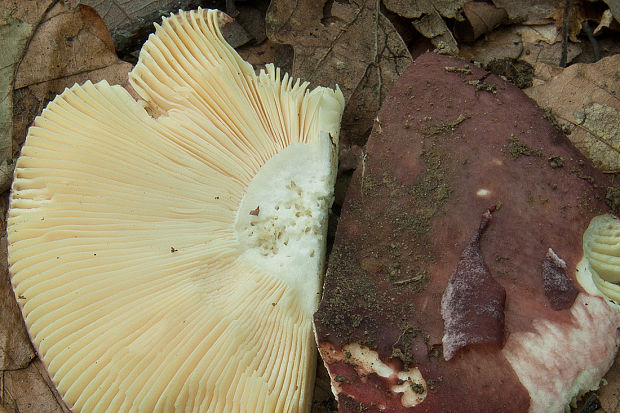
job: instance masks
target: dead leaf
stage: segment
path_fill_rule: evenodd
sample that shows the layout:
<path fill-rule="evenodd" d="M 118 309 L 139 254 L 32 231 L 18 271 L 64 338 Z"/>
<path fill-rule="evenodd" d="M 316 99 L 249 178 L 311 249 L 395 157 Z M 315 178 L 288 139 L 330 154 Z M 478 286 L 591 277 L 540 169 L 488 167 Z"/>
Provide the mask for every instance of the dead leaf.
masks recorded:
<path fill-rule="evenodd" d="M 494 60 L 507 59 L 516 59 L 524 61 L 534 68 L 534 78 L 532 83 L 534 86 L 542 84 L 560 71 L 559 65 L 562 53 L 561 34 L 557 27 L 553 24 L 544 25 L 514 25 L 493 31 L 471 45 L 466 45 L 461 48 L 460 56 L 482 63 L 486 66 Z M 567 62 L 571 62 L 582 53 L 582 44 L 569 43 L 567 49 Z"/>
<path fill-rule="evenodd" d="M 441 16 L 447 18 L 460 20 L 463 18 L 461 12 L 464 4 L 471 0 L 419 0 L 415 1 L 407 0 L 382 0 L 387 9 L 405 18 L 418 18 L 425 14 L 430 14 L 433 10 Z"/>
<path fill-rule="evenodd" d="M 264 69 L 267 63 L 272 63 L 287 73 L 291 73 L 292 69 L 294 54 L 293 48 L 288 45 L 276 43 L 269 40 L 266 40 L 259 45 L 239 48 L 237 51 L 243 59 L 251 63 L 256 70 Z"/>
<path fill-rule="evenodd" d="M 260 3 L 256 4 L 252 3 L 251 5 L 237 5 L 239 13 L 235 18 L 253 39 L 255 44 L 261 44 L 266 40 L 265 25 L 265 21 L 264 16 L 267 9 L 263 10 Z M 266 3 L 265 7 L 269 5 Z"/>
<path fill-rule="evenodd" d="M 534 79 L 531 86 L 538 86 L 544 84 L 550 80 L 554 77 L 562 73 L 563 69 L 556 64 L 551 64 L 540 62 L 534 64 Z"/>
<path fill-rule="evenodd" d="M 425 37 L 429 39 L 440 53 L 458 53 L 458 45 L 452 33 L 447 27 L 445 22 L 438 13 L 432 12 L 424 15 L 419 19 L 412 21 L 413 27 Z"/>
<path fill-rule="evenodd" d="M 461 13 L 463 5 L 467 0 L 446 0 L 442 1 L 424 0 L 414 2 L 402 0 L 382 0 L 386 8 L 402 17 L 409 19 L 413 19 L 412 22 L 417 31 L 430 40 L 439 51 L 449 53 L 454 53 L 458 52 L 458 45 L 452 33 L 443 18 L 443 17 L 462 21 L 464 19 Z"/>
<path fill-rule="evenodd" d="M 0 116 L 0 159 L 5 160 L 10 159 L 11 155 L 11 127 L 12 119 L 10 115 L 13 109 L 13 104 L 11 95 L 13 87 L 14 74 L 16 65 L 22 56 L 24 50 L 33 30 L 32 26 L 24 22 L 18 20 L 14 20 L 6 25 L 0 26 L 0 39 L 4 39 L 4 43 L 3 52 L 0 56 L 0 92 L 2 97 L 0 101 L 0 113 L 7 116 Z"/>
<path fill-rule="evenodd" d="M 518 23 L 528 25 L 536 25 L 550 23 L 551 21 L 550 17 L 563 1 L 561 0 L 491 0 L 496 7 L 504 9 L 508 15 L 510 23 Z"/>
<path fill-rule="evenodd" d="M 534 67 L 534 76 L 533 85 L 538 85 L 549 79 L 555 72 L 555 67 L 561 70 L 558 66 L 560 62 L 562 53 L 561 34 L 554 24 L 533 26 L 515 25 L 496 30 L 473 44 L 462 48 L 460 56 L 488 65 L 491 61 L 505 58 L 521 60 Z M 567 49 L 567 62 L 571 62 L 582 53 L 582 44 L 569 43 Z"/>
<path fill-rule="evenodd" d="M 343 118 L 341 137 L 341 142 L 363 144 L 372 126 L 372 122 L 383 99 L 397 78 L 412 61 L 409 51 L 389 20 L 380 11 L 379 2 L 370 0 L 354 0 L 349 2 L 302 0 L 295 3 L 284 0 L 274 0 L 270 5 L 266 18 L 267 37 L 276 42 L 291 45 L 295 51 L 292 75 L 310 81 L 313 85 L 334 86 L 339 85 L 348 101 Z"/>
<path fill-rule="evenodd" d="M 523 49 L 523 44 L 521 36 L 514 30 L 514 26 L 497 29 L 487 34 L 482 38 L 470 45 L 462 45 L 459 52 L 460 57 L 482 63 L 485 66 L 493 60 L 497 59 L 508 58 L 517 59 L 522 55 Z"/>
<path fill-rule="evenodd" d="M 19 20 L 35 27 L 39 24 L 41 19 L 46 13 L 46 11 L 60 0 L 25 1 L 21 0 L 3 0 L 0 4 L 0 25 L 8 24 L 12 20 Z"/>
<path fill-rule="evenodd" d="M 63 5 L 59 4 L 48 12 L 44 21 L 38 26 L 35 34 L 29 45 L 20 65 L 15 81 L 15 90 L 32 85 L 106 67 L 119 61 L 114 52 L 112 39 L 103 22 L 92 8 L 82 5 L 72 10 Z"/>
<path fill-rule="evenodd" d="M 602 28 L 609 28 L 612 23 L 613 19 L 613 16 L 610 9 L 608 9 L 603 12 L 600 21 L 596 28 L 593 30 L 593 34 L 596 35 L 604 29 Z"/>
<path fill-rule="evenodd" d="M 95 9 L 105 22 L 109 30 L 113 30 L 130 22 L 138 18 L 144 18 L 152 14 L 161 14 L 159 10 L 166 10 L 172 7 L 176 7 L 176 12 L 179 8 L 184 9 L 183 1 L 157 0 L 80 0 L 79 3 L 90 6 Z M 151 22 L 155 19 L 145 19 Z"/>
<path fill-rule="evenodd" d="M 546 63 L 559 65 L 562 53 L 562 43 L 561 45 L 562 36 L 560 31 L 553 23 L 548 25 L 528 26 L 515 26 L 516 33 L 520 34 L 522 38 L 523 48 L 523 53 L 520 58 L 533 65 L 537 63 Z M 572 62 L 574 58 L 581 53 L 581 44 L 568 43 L 567 48 L 567 63 Z"/>
<path fill-rule="evenodd" d="M 620 98 L 620 84 L 614 80 L 620 78 L 620 54 L 601 59 L 598 63 L 571 65 L 546 83 L 524 91 L 543 108 L 550 108 L 554 116 L 562 123 L 568 124 L 572 131 L 568 137 L 580 151 L 594 162 L 596 166 L 605 170 L 620 171 Z"/>
<path fill-rule="evenodd" d="M 505 10 L 498 8 L 491 4 L 482 2 L 473 2 L 464 3 L 463 10 L 466 20 L 467 21 L 459 22 L 455 25 L 455 34 L 459 40 L 466 42 L 471 42 L 486 33 L 490 32 L 498 26 L 506 22 L 508 17 Z"/>
<path fill-rule="evenodd" d="M 49 379 L 42 362 L 37 358 L 24 369 L 0 372 L 0 408 L 3 407 L 9 413 L 38 413 L 42 412 L 51 413 L 70 413 L 70 411 L 62 401 L 55 388 Z"/>
<path fill-rule="evenodd" d="M 611 11 L 612 14 L 617 22 L 620 23 L 620 1 L 616 0 L 603 0 L 609 7 Z"/>

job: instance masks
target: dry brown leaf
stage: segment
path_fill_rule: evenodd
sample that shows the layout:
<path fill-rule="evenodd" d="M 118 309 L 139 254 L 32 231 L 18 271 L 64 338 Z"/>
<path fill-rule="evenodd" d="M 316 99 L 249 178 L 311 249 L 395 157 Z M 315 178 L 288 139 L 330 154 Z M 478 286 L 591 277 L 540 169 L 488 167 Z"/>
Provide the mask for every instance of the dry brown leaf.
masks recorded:
<path fill-rule="evenodd" d="M 471 1 L 463 4 L 463 12 L 467 22 L 458 22 L 455 26 L 455 34 L 459 40 L 467 42 L 472 42 L 483 34 L 491 32 L 494 29 L 507 21 L 507 15 L 505 10 L 498 8 L 491 4 L 482 2 L 475 2 Z"/>
<path fill-rule="evenodd" d="M 562 4 L 563 0 L 492 0 L 496 7 L 505 9 L 508 15 L 510 23 L 518 23 L 530 25 L 536 25 L 549 23 L 552 21 L 549 16 Z"/>
<path fill-rule="evenodd" d="M 530 26 L 520 25 L 522 26 L 514 26 L 514 30 L 521 35 L 524 50 L 520 58 L 533 65 L 537 63 L 545 63 L 559 65 L 562 53 L 562 45 L 561 43 L 562 37 L 561 33 L 553 23 L 548 25 Z M 567 63 L 569 63 L 582 52 L 581 44 L 572 43 L 568 43 L 567 48 Z"/>
<path fill-rule="evenodd" d="M 523 49 L 523 44 L 521 36 L 514 30 L 514 26 L 511 26 L 492 31 L 471 45 L 463 45 L 458 53 L 460 57 L 482 63 L 485 66 L 493 60 L 505 58 L 517 59 L 522 55 Z"/>
<path fill-rule="evenodd" d="M 463 5 L 468 0 L 421 0 L 417 1 L 395 0 L 383 0 L 385 7 L 392 12 L 397 14 L 402 17 L 409 19 L 413 19 L 412 23 L 416 30 L 425 37 L 431 40 L 434 46 L 441 52 L 454 53 L 458 52 L 458 45 L 452 33 L 442 17 L 459 20 L 464 20 L 461 14 Z"/>
<path fill-rule="evenodd" d="M 534 69 L 534 78 L 531 86 L 538 86 L 544 84 L 550 80 L 554 77 L 562 73 L 563 69 L 556 64 L 551 64 L 542 62 L 538 62 L 533 65 Z"/>
<path fill-rule="evenodd" d="M 236 5 L 239 13 L 235 18 L 253 39 L 255 44 L 260 44 L 266 40 L 265 25 L 265 10 L 262 9 L 263 4 L 258 3 L 256 4 L 252 3 L 251 5 Z M 263 5 L 267 7 L 268 3 Z"/>
<path fill-rule="evenodd" d="M 44 21 L 38 26 L 35 34 L 29 45 L 21 64 L 15 80 L 15 89 L 69 76 L 79 73 L 99 69 L 115 63 L 119 60 L 115 55 L 112 40 L 103 21 L 92 8 L 81 5 L 74 9 L 70 9 L 59 3 L 48 12 Z"/>
<path fill-rule="evenodd" d="M 272 0 L 266 18 L 267 35 L 272 41 L 291 45 L 294 49 L 292 75 L 310 81 L 313 85 L 340 86 L 348 103 L 343 117 L 341 142 L 346 143 L 363 143 L 372 127 L 372 122 L 382 101 L 394 82 L 412 60 L 409 51 L 389 20 L 379 11 L 379 2 L 371 0 L 353 0 L 347 3 L 309 0 L 301 0 L 295 3 L 284 0 Z"/>
<path fill-rule="evenodd" d="M 256 70 L 265 69 L 266 64 L 272 63 L 277 67 L 288 73 L 291 73 L 294 54 L 293 48 L 291 46 L 273 42 L 269 40 L 266 40 L 259 45 L 248 46 L 240 48 L 237 51 L 243 59 L 251 63 Z"/>
<path fill-rule="evenodd" d="M 161 0 L 81 0 L 78 2 L 94 8 L 104 20 L 108 28 L 112 30 L 121 26 L 137 18 L 144 17 L 157 12 L 162 9 L 166 9 L 170 7 L 173 2 L 177 10 L 183 5 L 178 6 L 179 1 Z"/>
<path fill-rule="evenodd" d="M 0 25 L 8 24 L 12 20 L 18 20 L 36 27 L 40 22 L 41 18 L 46 14 L 46 10 L 47 10 L 60 0 L 25 1 L 20 0 L 3 0 L 0 4 Z"/>
<path fill-rule="evenodd" d="M 596 28 L 593 30 L 593 34 L 596 35 L 600 32 L 605 28 L 609 28 L 612 23 L 613 19 L 613 16 L 610 9 L 608 9 L 603 12 L 600 21 Z"/>
<path fill-rule="evenodd" d="M 459 20 L 462 19 L 461 12 L 464 4 L 472 0 L 418 0 L 414 1 L 408 0 L 383 0 L 384 5 L 390 10 L 405 18 L 418 18 L 433 11 L 446 18 Z"/>
<path fill-rule="evenodd" d="M 493 31 L 471 45 L 463 46 L 459 54 L 462 57 L 483 63 L 486 67 L 491 61 L 507 58 L 521 60 L 531 65 L 534 69 L 533 86 L 539 85 L 545 82 L 562 70 L 559 66 L 562 52 L 561 35 L 554 23 L 536 26 L 514 25 Z M 569 43 L 567 49 L 567 62 L 571 62 L 582 53 L 582 44 Z"/>
<path fill-rule="evenodd" d="M 620 171 L 620 84 L 617 80 L 620 76 L 620 55 L 614 55 L 591 64 L 575 64 L 567 68 L 544 84 L 527 89 L 526 93 L 542 107 L 551 109 L 554 116 L 562 123 L 568 124 L 572 131 L 568 137 L 580 151 L 594 162 L 596 166 L 605 170 Z"/>
<path fill-rule="evenodd" d="M 620 1 L 618 0 L 603 0 L 608 6 L 610 9 L 612 14 L 617 22 L 620 23 Z"/>
<path fill-rule="evenodd" d="M 25 368 L 17 370 L 0 372 L 0 408 L 4 408 L 7 413 L 69 413 L 70 411 L 64 404 L 48 377 L 42 362 L 37 358 Z"/>

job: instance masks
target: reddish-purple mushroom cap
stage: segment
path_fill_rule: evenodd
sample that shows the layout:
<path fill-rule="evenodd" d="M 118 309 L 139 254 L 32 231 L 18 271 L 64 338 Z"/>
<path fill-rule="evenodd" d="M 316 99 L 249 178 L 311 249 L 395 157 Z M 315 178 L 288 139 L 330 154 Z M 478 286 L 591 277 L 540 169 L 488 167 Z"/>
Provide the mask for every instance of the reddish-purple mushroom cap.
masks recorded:
<path fill-rule="evenodd" d="M 578 283 L 577 277 L 589 265 L 611 280 L 615 274 L 610 257 L 588 264 L 588 257 L 608 248 L 604 236 L 620 227 L 615 218 L 593 230 L 602 236 L 581 240 L 592 219 L 609 211 L 604 201 L 607 182 L 544 117 L 544 113 L 517 88 L 456 58 L 425 53 L 402 76 L 385 101 L 347 193 L 327 272 L 323 297 L 314 321 L 321 355 L 329 371 L 341 412 L 563 412 L 566 406 L 585 391 L 598 388 L 601 378 L 612 364 L 618 345 L 619 314 L 600 293 Z"/>

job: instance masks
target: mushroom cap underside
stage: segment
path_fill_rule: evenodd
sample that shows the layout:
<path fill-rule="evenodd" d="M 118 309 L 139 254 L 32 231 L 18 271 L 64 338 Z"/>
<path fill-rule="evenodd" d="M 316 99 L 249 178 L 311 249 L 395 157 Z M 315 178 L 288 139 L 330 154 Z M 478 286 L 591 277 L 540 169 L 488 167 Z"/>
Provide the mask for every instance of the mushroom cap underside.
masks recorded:
<path fill-rule="evenodd" d="M 167 17 L 145 44 L 129 80 L 141 100 L 137 102 L 123 88 L 102 82 L 71 87 L 53 100 L 31 128 L 16 166 L 8 222 L 10 278 L 34 345 L 65 402 L 75 411 L 304 411 L 308 408 L 313 384 L 315 353 L 310 320 L 317 303 L 324 256 L 327 214 L 332 198 L 339 124 L 345 101 L 340 91 L 323 88 L 311 90 L 270 66 L 259 74 L 224 41 L 219 27 L 228 17 L 214 10 L 197 10 Z M 273 230 L 279 219 L 286 223 Z"/>

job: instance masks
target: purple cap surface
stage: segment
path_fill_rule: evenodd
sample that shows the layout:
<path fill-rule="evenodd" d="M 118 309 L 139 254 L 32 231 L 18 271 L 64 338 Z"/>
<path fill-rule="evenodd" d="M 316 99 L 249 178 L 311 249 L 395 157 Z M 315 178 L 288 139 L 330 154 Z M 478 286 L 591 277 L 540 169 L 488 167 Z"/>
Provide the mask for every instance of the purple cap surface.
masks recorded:
<path fill-rule="evenodd" d="M 360 164 L 354 174 L 342 210 L 334 247 L 329 261 L 322 301 L 315 318 L 317 340 L 342 412 L 517 412 L 560 411 L 582 390 L 595 389 L 613 361 L 618 345 L 618 313 L 600 297 L 588 295 L 575 279 L 583 255 L 582 236 L 592 217 L 609 212 L 604 201 L 607 179 L 590 165 L 546 119 L 543 111 L 516 87 L 470 64 L 451 57 L 428 53 L 419 57 L 401 77 L 382 105 Z M 444 300 L 443 315 L 451 313 L 457 318 L 442 317 L 442 301 L 452 275 L 471 280 L 457 296 Z M 483 212 L 493 208 L 492 222 L 475 241 Z M 488 307 L 484 300 L 501 300 L 502 290 L 506 293 L 503 307 Z M 485 308 L 497 315 L 483 320 Z M 497 322 L 489 331 L 489 319 Z"/>

